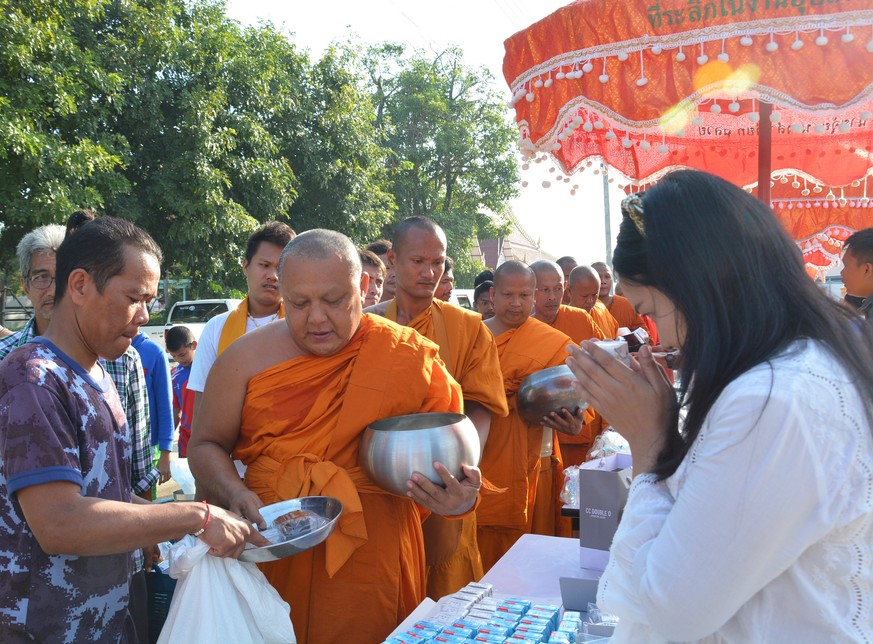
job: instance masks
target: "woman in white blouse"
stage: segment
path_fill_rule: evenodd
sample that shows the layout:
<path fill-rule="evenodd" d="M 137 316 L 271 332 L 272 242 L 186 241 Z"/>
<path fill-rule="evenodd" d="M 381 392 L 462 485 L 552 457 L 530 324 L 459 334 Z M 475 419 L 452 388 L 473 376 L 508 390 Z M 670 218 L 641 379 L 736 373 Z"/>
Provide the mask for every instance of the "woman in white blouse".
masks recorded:
<path fill-rule="evenodd" d="M 662 344 L 681 347 L 679 403 L 648 347 L 641 350 L 631 369 L 588 341 L 567 360 L 580 382 L 581 393 L 631 444 L 635 477 L 598 591 L 598 606 L 620 617 L 614 642 L 696 641 L 721 642 L 873 642 L 873 327 L 828 297 L 806 274 L 799 251 L 767 207 L 737 187 L 706 173 L 682 170 L 670 174 L 646 192 L 626 198 L 613 262 L 625 292 L 639 313 L 655 318 Z M 679 428 L 679 405 L 686 417 Z"/>

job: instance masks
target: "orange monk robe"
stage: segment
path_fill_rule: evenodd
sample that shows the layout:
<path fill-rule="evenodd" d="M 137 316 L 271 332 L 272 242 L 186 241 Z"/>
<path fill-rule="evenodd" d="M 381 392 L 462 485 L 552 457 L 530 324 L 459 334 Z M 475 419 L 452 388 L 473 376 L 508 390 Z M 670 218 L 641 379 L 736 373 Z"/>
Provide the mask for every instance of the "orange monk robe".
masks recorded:
<path fill-rule="evenodd" d="M 618 333 L 619 325 L 615 317 L 609 311 L 605 304 L 598 300 L 590 312 L 592 318 L 605 335 L 606 339 L 615 339 Z"/>
<path fill-rule="evenodd" d="M 584 340 L 593 339 L 606 339 L 604 333 L 588 312 L 583 309 L 561 304 L 554 321 L 549 325 L 570 337 L 574 343 L 579 344 Z"/>
<path fill-rule="evenodd" d="M 651 345 L 656 346 L 660 344 L 659 332 L 656 325 L 654 321 L 650 316 L 646 315 L 642 315 L 645 324 L 650 337 L 650 341 Z"/>
<path fill-rule="evenodd" d="M 221 355 L 233 342 L 246 333 L 247 325 L 247 321 L 249 316 L 248 297 L 246 297 L 234 310 L 229 313 L 221 332 L 217 349 L 217 355 Z M 276 318 L 284 318 L 284 303 L 280 302 Z"/>
<path fill-rule="evenodd" d="M 439 352 L 449 372 L 461 386 L 464 400 L 478 402 L 496 417 L 506 416 L 508 412 L 496 346 L 492 335 L 478 314 L 435 299 L 431 305 L 410 322 L 409 326 L 434 342 L 441 348 Z M 471 581 L 477 581 L 484 573 L 477 543 L 475 513 L 461 520 L 461 533 L 458 547 L 450 557 L 428 568 L 427 595 L 435 600 L 455 592 Z M 387 305 L 386 317 L 396 321 L 396 300 Z M 429 522 L 452 521 L 441 517 L 429 517 Z M 492 431 L 489 441 L 497 438 Z M 483 477 L 489 473 L 483 469 Z"/>
<path fill-rule="evenodd" d="M 629 300 L 621 295 L 614 295 L 611 303 L 606 305 L 608 310 L 616 320 L 620 328 L 624 327 L 632 331 L 641 327 L 646 327 L 645 321 L 641 315 L 637 313 Z"/>
<path fill-rule="evenodd" d="M 340 352 L 328 357 L 302 356 L 269 368 L 250 380 L 242 412 L 240 436 L 233 455 L 248 465 L 244 481 L 266 504 L 302 496 L 325 495 L 338 498 L 345 506 L 336 529 L 324 544 L 286 559 L 261 565 L 268 579 L 290 605 L 298 643 L 381 642 L 425 597 L 425 568 L 419 507 L 410 499 L 385 492 L 370 482 L 357 463 L 361 435 L 369 423 L 389 416 L 432 411 L 461 411 L 461 389 L 444 368 L 435 345 L 412 330 L 366 314 L 358 332 Z"/>
<path fill-rule="evenodd" d="M 487 440 L 480 466 L 492 484 L 507 489 L 505 493 L 482 496 L 477 512 L 479 546 L 484 568 L 489 570 L 522 535 L 530 531 L 535 501 L 539 498 L 537 490 L 544 430 L 542 424 L 525 422 L 517 408 L 517 392 L 524 378 L 543 369 L 563 364 L 568 355 L 567 346 L 572 343 L 569 337 L 538 320 L 530 318 L 520 326 L 500 334 L 496 340 L 504 386 L 509 408 L 509 416 L 493 419 L 491 431 L 497 440 Z M 544 491 L 545 497 L 552 497 L 551 485 Z M 552 532 L 554 532 L 554 517 L 552 517 Z"/>
<path fill-rule="evenodd" d="M 594 439 L 602 430 L 601 416 L 590 408 L 586 412 L 586 423 L 579 435 L 573 436 L 557 433 L 562 466 L 577 465 L 583 461 L 589 450 Z M 590 314 L 583 309 L 565 305 L 560 305 L 558 313 L 551 326 L 567 335 L 577 344 L 590 339 L 606 339 L 604 332 L 598 325 Z"/>

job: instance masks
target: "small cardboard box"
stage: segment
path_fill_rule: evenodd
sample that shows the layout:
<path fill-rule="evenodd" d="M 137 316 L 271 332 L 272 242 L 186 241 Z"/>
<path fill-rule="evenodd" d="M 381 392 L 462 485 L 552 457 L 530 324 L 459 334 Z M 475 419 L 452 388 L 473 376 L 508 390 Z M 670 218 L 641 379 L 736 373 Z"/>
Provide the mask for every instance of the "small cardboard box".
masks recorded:
<path fill-rule="evenodd" d="M 579 506 L 580 562 L 583 569 L 603 571 L 608 561 L 610 547 L 623 512 L 632 478 L 632 462 L 630 454 L 615 454 L 583 463 L 579 470 Z"/>

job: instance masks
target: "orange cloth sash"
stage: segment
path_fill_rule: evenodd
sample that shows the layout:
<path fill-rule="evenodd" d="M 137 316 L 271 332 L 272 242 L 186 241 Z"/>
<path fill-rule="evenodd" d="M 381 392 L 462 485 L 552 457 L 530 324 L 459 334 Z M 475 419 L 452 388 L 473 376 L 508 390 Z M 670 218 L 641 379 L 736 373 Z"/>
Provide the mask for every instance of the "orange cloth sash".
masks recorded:
<path fill-rule="evenodd" d="M 559 312 L 550 326 L 570 337 L 576 344 L 580 344 L 583 340 L 594 339 L 605 339 L 604 331 L 596 323 L 590 314 L 586 310 L 562 304 L 559 308 Z"/>
<path fill-rule="evenodd" d="M 642 316 L 637 313 L 629 300 L 621 295 L 614 295 L 612 301 L 607 307 L 607 309 L 617 322 L 619 327 L 625 327 L 632 331 L 641 327 L 646 327 L 646 324 Z"/>
<path fill-rule="evenodd" d="M 247 296 L 228 316 L 223 327 L 219 340 L 217 351 L 218 356 L 240 337 L 246 333 L 247 323 L 247 319 L 249 315 L 248 298 Z M 284 303 L 280 302 L 277 319 L 284 318 Z"/>
<path fill-rule="evenodd" d="M 617 337 L 619 325 L 615 317 L 610 313 L 605 304 L 598 300 L 590 312 L 592 318 L 605 335 L 605 339 L 613 339 Z"/>

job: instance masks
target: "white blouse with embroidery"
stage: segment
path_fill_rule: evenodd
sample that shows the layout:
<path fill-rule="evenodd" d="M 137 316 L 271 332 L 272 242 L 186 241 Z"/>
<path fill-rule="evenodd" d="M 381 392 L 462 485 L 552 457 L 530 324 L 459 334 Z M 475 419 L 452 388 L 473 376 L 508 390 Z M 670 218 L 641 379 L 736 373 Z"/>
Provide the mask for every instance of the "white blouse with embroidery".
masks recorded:
<path fill-rule="evenodd" d="M 691 450 L 673 476 L 659 483 L 652 474 L 637 475 L 611 549 L 610 560 L 599 586 L 598 606 L 621 617 L 612 642 L 706 641 L 716 642 L 873 642 L 873 436 L 860 395 L 845 371 L 819 342 L 799 341 L 779 357 L 740 376 L 727 387 L 711 409 Z"/>

